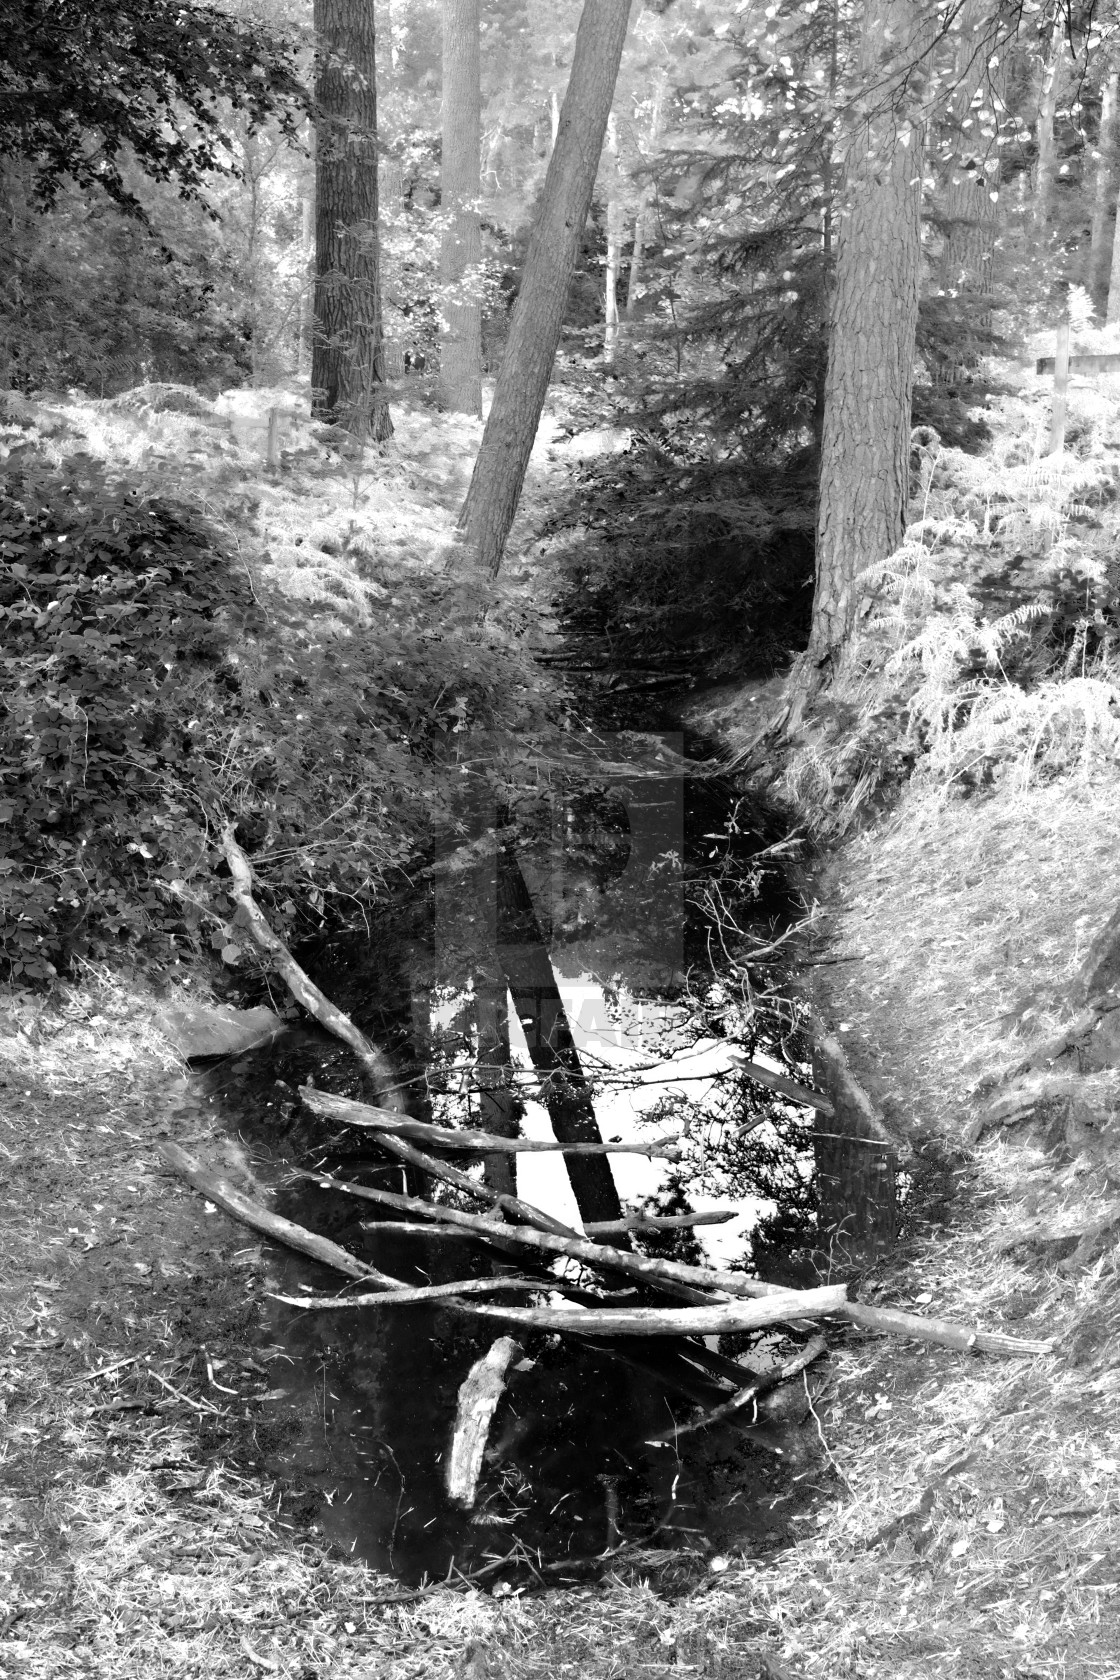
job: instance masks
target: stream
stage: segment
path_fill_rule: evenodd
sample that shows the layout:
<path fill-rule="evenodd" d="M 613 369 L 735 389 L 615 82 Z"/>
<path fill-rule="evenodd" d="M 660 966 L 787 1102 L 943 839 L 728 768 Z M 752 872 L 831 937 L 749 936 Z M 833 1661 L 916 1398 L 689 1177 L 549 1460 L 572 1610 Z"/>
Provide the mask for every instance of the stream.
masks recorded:
<path fill-rule="evenodd" d="M 600 1555 L 621 1545 L 634 1558 L 706 1557 L 785 1542 L 790 1518 L 826 1478 L 799 1430 L 766 1418 L 679 1435 L 680 1425 L 733 1390 L 650 1341 L 609 1346 L 538 1333 L 524 1335 L 493 1421 L 474 1508 L 453 1506 L 443 1481 L 459 1386 L 495 1336 L 441 1307 L 319 1312 L 273 1302 L 255 1356 L 273 1380 L 258 1433 L 261 1468 L 286 1484 L 315 1490 L 318 1525 L 337 1545 L 412 1584 L 458 1572 L 493 1584 L 584 1579 Z M 797 1029 L 788 1008 L 758 1008 L 751 985 L 767 985 L 774 971 L 747 965 L 742 951 L 767 946 L 795 919 L 796 901 L 775 852 L 731 785 L 710 774 L 702 744 L 662 733 L 611 738 L 607 774 L 563 776 L 540 845 L 527 845 L 517 861 L 549 949 L 575 1049 L 592 1084 L 600 1131 L 611 1142 L 670 1135 L 685 1140 L 679 1164 L 627 1154 L 612 1157 L 614 1184 L 626 1212 L 733 1211 L 731 1221 L 641 1237 L 644 1252 L 754 1269 L 751 1244 L 760 1219 L 811 1218 L 811 1137 L 807 1116 L 738 1073 L 742 1051 L 786 1070 L 796 1066 Z M 315 1027 L 297 1025 L 263 1050 L 192 1070 L 175 1097 L 180 1118 L 214 1112 L 277 1213 L 331 1237 L 409 1284 L 439 1283 L 493 1272 L 493 1252 L 467 1234 L 400 1229 L 400 1215 L 294 1178 L 292 1167 L 313 1167 L 357 1182 L 416 1193 L 415 1173 L 381 1154 L 370 1138 L 317 1120 L 298 1100 L 300 1085 L 361 1096 L 351 1054 Z M 479 1125 L 477 1012 L 484 992 L 471 922 L 478 891 L 464 892 L 453 871 L 369 931 L 298 952 L 313 978 L 395 1062 L 415 1117 Z M 539 989 L 511 992 L 507 1085 L 524 1137 L 553 1138 L 533 1051 L 533 1037 L 550 1031 Z M 566 1223 L 580 1225 L 562 1156 L 517 1156 L 517 1193 Z M 306 1257 L 268 1246 L 269 1288 L 281 1294 L 336 1293 L 339 1279 Z M 708 1348 L 763 1372 L 798 1344 L 769 1336 L 709 1338 Z"/>

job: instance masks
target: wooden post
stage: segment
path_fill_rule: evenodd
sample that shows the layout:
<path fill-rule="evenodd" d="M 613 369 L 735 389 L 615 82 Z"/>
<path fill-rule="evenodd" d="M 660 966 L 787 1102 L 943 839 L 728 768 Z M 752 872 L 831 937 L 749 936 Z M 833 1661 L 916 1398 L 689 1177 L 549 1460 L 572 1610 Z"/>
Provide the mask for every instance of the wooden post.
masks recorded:
<path fill-rule="evenodd" d="M 268 419 L 267 452 L 267 463 L 270 468 L 279 468 L 281 464 L 279 430 L 280 410 L 274 406 L 269 408 Z"/>
<path fill-rule="evenodd" d="M 1052 415 L 1048 454 L 1060 453 L 1064 446 L 1070 355 L 1070 323 L 1068 317 L 1057 326 Z"/>

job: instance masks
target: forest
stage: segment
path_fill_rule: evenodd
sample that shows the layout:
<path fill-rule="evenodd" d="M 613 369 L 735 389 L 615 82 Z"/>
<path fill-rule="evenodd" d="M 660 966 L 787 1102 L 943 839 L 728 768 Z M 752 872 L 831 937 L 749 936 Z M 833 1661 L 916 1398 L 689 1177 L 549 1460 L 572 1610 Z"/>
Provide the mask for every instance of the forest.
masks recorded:
<path fill-rule="evenodd" d="M 938 1675 L 1103 1680 L 1120 1671 L 1117 1388 L 1120 1365 L 1120 305 L 1120 10 L 1099 0 L 113 0 L 0 0 L 0 1676 L 525 1680 L 691 1672 L 721 1680 L 879 1680 Z"/>

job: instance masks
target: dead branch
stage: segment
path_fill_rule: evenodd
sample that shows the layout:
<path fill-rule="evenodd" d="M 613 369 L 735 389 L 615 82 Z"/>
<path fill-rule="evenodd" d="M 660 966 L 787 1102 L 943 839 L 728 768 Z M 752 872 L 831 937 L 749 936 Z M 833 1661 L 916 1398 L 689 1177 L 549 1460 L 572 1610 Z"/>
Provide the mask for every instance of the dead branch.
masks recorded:
<path fill-rule="evenodd" d="M 475 1362 L 459 1389 L 456 1418 L 446 1470 L 446 1484 L 449 1498 L 464 1509 L 474 1505 L 483 1456 L 494 1412 L 505 1388 L 506 1373 L 511 1362 L 522 1350 L 512 1337 L 504 1336 L 495 1341 L 485 1356 Z"/>
<path fill-rule="evenodd" d="M 473 1309 L 479 1316 L 516 1323 L 527 1328 L 595 1336 L 688 1336 L 730 1333 L 752 1330 L 788 1320 L 816 1317 L 842 1310 L 847 1298 L 845 1285 L 834 1285 L 748 1301 L 738 1301 L 704 1307 L 639 1308 L 598 1310 L 583 1308 L 529 1308 L 478 1306 Z"/>
<path fill-rule="evenodd" d="M 827 1350 L 827 1344 L 823 1336 L 815 1336 L 801 1350 L 773 1372 L 760 1373 L 756 1380 L 745 1386 L 727 1400 L 694 1420 L 647 1439 L 658 1442 L 674 1440 L 733 1418 L 748 1405 L 754 1406 L 759 1397 L 793 1378 Z"/>
<path fill-rule="evenodd" d="M 248 859 L 236 841 L 231 826 L 223 831 L 222 846 L 233 880 L 232 894 L 239 908 L 239 914 L 260 950 L 266 954 L 294 997 L 321 1026 L 350 1047 L 380 1098 L 393 1112 L 402 1112 L 405 1100 L 395 1086 L 396 1074 L 387 1056 L 368 1041 L 344 1012 L 331 1002 L 294 959 L 287 947 L 272 929 L 253 897 L 251 867 Z"/>
<path fill-rule="evenodd" d="M 376 1284 L 383 1289 L 401 1289 L 400 1282 L 359 1259 L 328 1239 L 311 1232 L 247 1198 L 220 1174 L 208 1169 L 181 1147 L 170 1142 L 160 1144 L 160 1153 L 171 1169 L 182 1179 L 237 1221 L 354 1279 Z"/>
<path fill-rule="evenodd" d="M 734 1059 L 736 1070 L 744 1074 L 753 1081 L 786 1096 L 802 1106 L 810 1107 L 830 1118 L 834 1112 L 833 1104 L 826 1096 L 786 1076 L 736 1055 Z"/>
<path fill-rule="evenodd" d="M 318 1111 L 349 1125 L 404 1137 L 441 1148 L 487 1154 L 545 1152 L 579 1155 L 635 1154 L 674 1161 L 682 1160 L 683 1151 L 677 1139 L 661 1139 L 643 1143 L 564 1143 L 557 1141 L 506 1137 L 480 1130 L 464 1128 L 450 1129 L 420 1121 L 334 1094 L 316 1092 Z"/>
<path fill-rule="evenodd" d="M 476 1232 L 483 1239 L 575 1259 L 591 1267 L 621 1272 L 658 1287 L 683 1284 L 703 1290 L 705 1303 L 724 1295 L 756 1297 L 772 1295 L 786 1296 L 791 1292 L 735 1272 L 727 1272 L 642 1256 L 577 1237 L 565 1237 L 523 1226 L 496 1226 L 489 1220 L 440 1204 L 432 1203 L 367 1186 L 352 1184 L 306 1169 L 298 1174 L 331 1190 Z"/>
<path fill-rule="evenodd" d="M 922 1317 L 894 1309 L 876 1308 L 849 1301 L 843 1309 L 845 1316 L 862 1328 L 879 1332 L 905 1335 L 921 1341 L 938 1344 L 966 1352 L 971 1351 L 1014 1356 L 1031 1357 L 1052 1353 L 1054 1344 L 1052 1340 L 1020 1340 L 1000 1333 L 971 1330 L 948 1321 Z"/>
<path fill-rule="evenodd" d="M 585 1235 L 603 1236 L 616 1234 L 624 1230 L 652 1233 L 672 1229 L 724 1224 L 738 1217 L 734 1210 L 724 1210 L 671 1215 L 629 1215 L 618 1221 L 592 1222 L 583 1226 Z"/>
<path fill-rule="evenodd" d="M 422 1304 L 467 1295 L 531 1290 L 539 1292 L 543 1288 L 541 1278 L 510 1276 L 500 1277 L 476 1277 L 444 1284 L 413 1287 L 399 1285 L 393 1291 L 334 1296 L 308 1295 L 296 1296 L 270 1292 L 271 1298 L 298 1308 L 324 1310 L 391 1307 Z"/>
<path fill-rule="evenodd" d="M 421 1151 L 401 1137 L 388 1133 L 381 1133 L 380 1146 L 400 1159 L 462 1190 L 506 1214 L 512 1219 L 561 1235 L 575 1236 L 579 1233 L 521 1199 L 495 1190 L 458 1169 Z M 336 1117 L 335 1104 L 346 1100 L 305 1085 L 300 1088 L 300 1097 L 313 1112 L 329 1118 Z"/>

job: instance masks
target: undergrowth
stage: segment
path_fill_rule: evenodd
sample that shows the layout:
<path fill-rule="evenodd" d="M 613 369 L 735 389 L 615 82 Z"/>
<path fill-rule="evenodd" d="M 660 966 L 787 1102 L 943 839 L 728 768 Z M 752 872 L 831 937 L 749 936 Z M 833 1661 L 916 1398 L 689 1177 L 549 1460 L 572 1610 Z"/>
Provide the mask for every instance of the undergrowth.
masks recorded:
<path fill-rule="evenodd" d="M 493 731 L 525 757 L 550 714 L 513 605 L 498 589 L 483 621 L 478 591 L 444 570 L 451 514 L 389 456 L 352 459 L 288 415 L 285 470 L 271 476 L 246 454 L 264 439 L 256 414 L 226 416 L 202 399 L 172 405 L 160 386 L 148 407 L 107 402 L 12 406 L 0 436 L 0 707 L 0 976 L 45 983 L 80 959 L 127 947 L 164 965 L 177 953 L 212 947 L 234 964 L 248 957 L 221 882 L 220 828 L 233 822 L 266 887 L 270 916 L 286 937 L 363 924 L 371 903 L 407 890 L 430 853 L 432 829 L 456 800 L 456 739 L 465 729 Z"/>
<path fill-rule="evenodd" d="M 1115 559 L 1117 482 L 1109 450 L 1116 447 L 1113 407 L 1095 391 L 1074 401 L 1066 451 L 1053 457 L 1039 454 L 1046 416 L 1041 383 L 1025 380 L 1023 392 L 999 398 L 991 410 L 994 438 L 984 457 L 945 448 L 931 428 L 914 433 L 911 521 L 901 549 L 861 576 L 864 598 L 857 632 L 837 678 L 800 733 L 783 767 L 782 787 L 818 838 L 838 837 L 913 780 L 940 794 L 1006 785 L 1018 789 L 1065 774 L 1087 775 L 1103 759 L 1114 763 L 1120 750 L 1120 570 Z"/>

